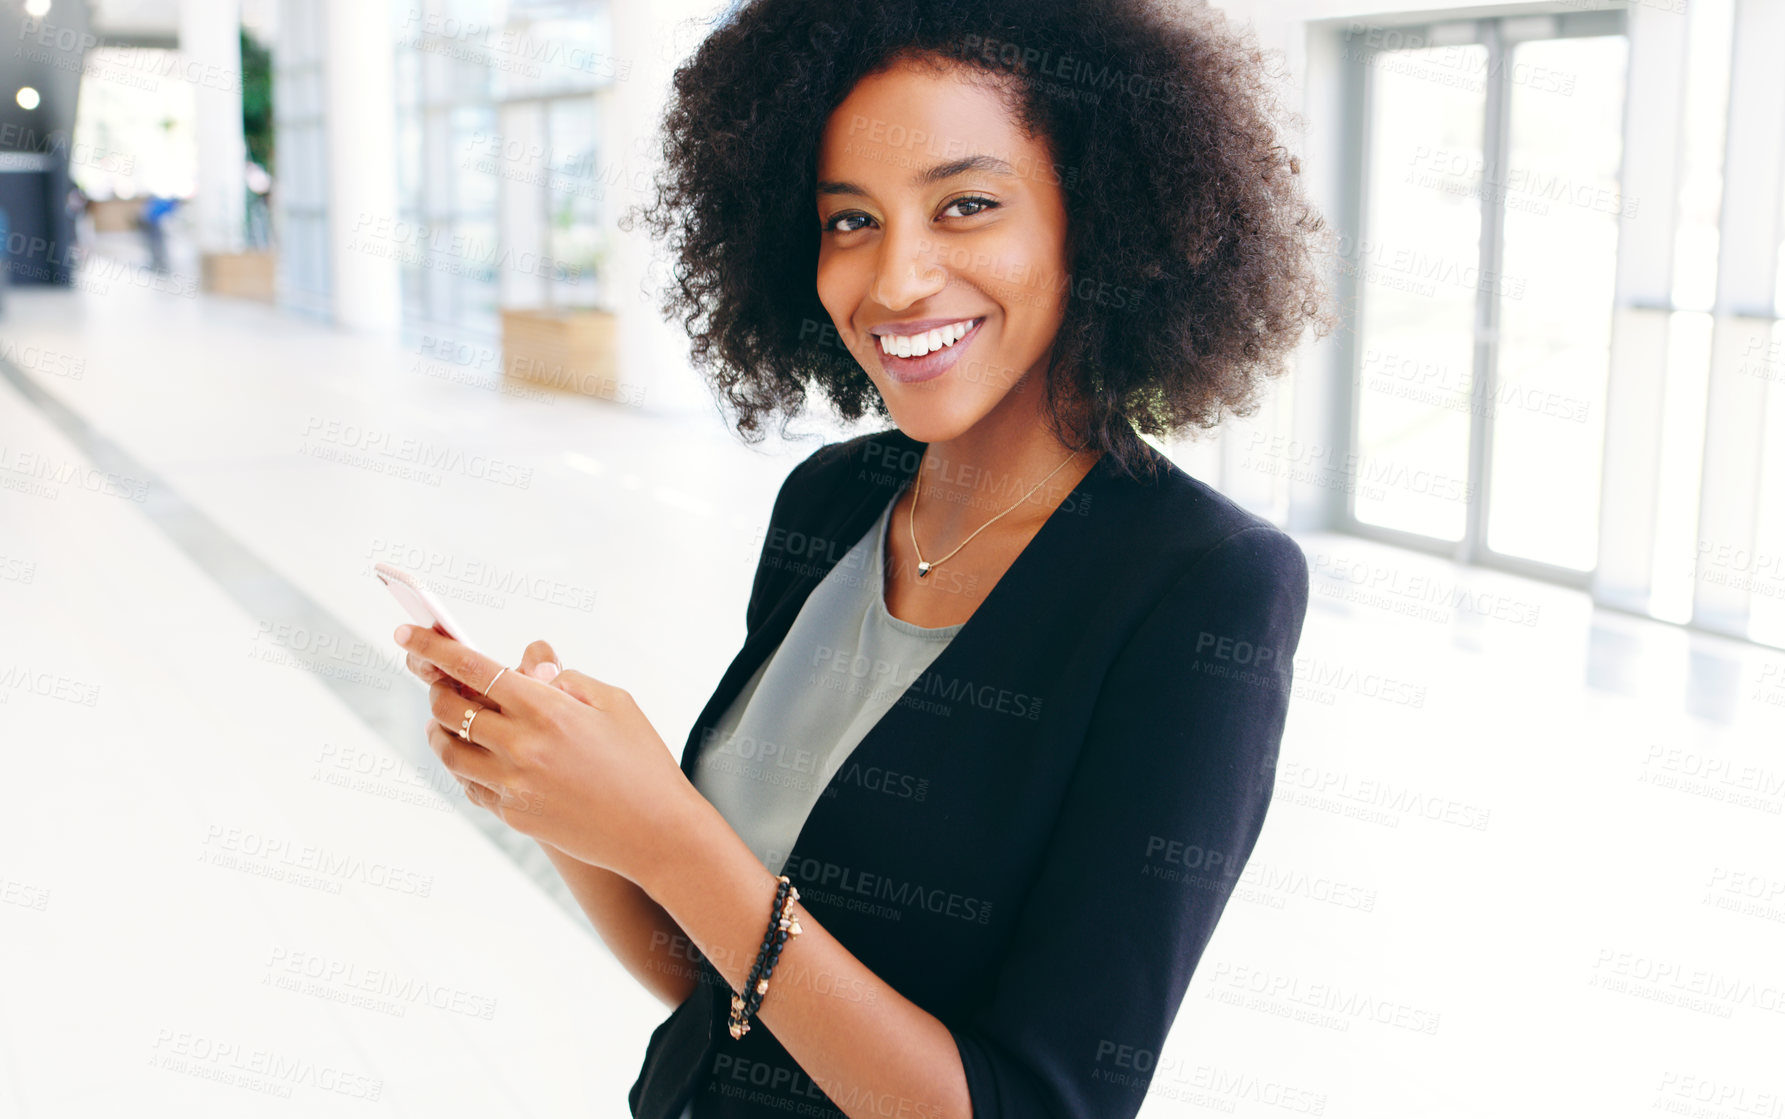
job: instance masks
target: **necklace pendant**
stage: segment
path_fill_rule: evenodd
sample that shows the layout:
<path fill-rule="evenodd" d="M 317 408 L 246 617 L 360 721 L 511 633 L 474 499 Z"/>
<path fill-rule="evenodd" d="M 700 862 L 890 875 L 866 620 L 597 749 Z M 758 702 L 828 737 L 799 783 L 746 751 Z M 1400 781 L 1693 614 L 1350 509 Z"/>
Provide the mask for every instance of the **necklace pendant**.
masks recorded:
<path fill-rule="evenodd" d="M 916 571 L 917 577 L 922 578 L 927 576 L 932 566 L 929 562 L 920 561 Z"/>

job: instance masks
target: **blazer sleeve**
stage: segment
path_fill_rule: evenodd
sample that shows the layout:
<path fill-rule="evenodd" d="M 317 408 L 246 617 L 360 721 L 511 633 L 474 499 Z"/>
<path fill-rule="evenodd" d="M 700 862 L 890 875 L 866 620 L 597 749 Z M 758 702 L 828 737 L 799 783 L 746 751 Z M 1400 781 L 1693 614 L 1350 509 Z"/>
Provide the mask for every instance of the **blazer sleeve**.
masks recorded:
<path fill-rule="evenodd" d="M 1198 961 L 1261 830 L 1269 802 L 1308 592 L 1307 560 L 1293 539 L 1271 525 L 1243 529 L 1214 545 L 1181 574 L 1117 655 L 1103 683 L 1040 873 L 1019 914 L 1012 940 L 981 1009 L 949 1022 L 964 1068 L 976 1119 L 1114 1119 L 1135 1116 Z"/>

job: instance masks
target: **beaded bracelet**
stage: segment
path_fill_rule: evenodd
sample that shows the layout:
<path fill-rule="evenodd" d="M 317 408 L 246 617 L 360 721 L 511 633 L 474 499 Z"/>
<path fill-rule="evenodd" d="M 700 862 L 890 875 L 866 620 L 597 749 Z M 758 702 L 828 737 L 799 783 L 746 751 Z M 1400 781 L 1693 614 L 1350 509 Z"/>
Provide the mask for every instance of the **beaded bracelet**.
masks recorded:
<path fill-rule="evenodd" d="M 773 938 L 779 916 L 791 887 L 790 880 L 785 876 L 778 876 L 777 892 L 771 909 L 770 930 L 759 949 L 742 989 L 745 994 L 752 994 L 762 970 L 766 952 Z M 733 1039 L 740 1039 L 748 1030 L 747 998 L 735 992 L 732 997 L 729 1030 Z"/>
<path fill-rule="evenodd" d="M 743 988 L 743 994 L 732 995 L 729 1030 L 733 1039 L 740 1039 L 750 1028 L 749 1019 L 757 1013 L 768 987 L 768 981 L 780 953 L 789 937 L 800 935 L 801 927 L 793 915 L 793 903 L 800 896 L 786 875 L 778 876 L 778 886 L 768 929 Z"/>
<path fill-rule="evenodd" d="M 783 875 L 779 880 L 775 905 L 772 911 L 770 925 L 745 985 L 742 996 L 734 995 L 730 1029 L 734 1038 L 740 1038 L 749 1030 L 749 1019 L 757 1012 L 766 993 L 769 978 L 787 939 L 801 932 L 798 922 L 793 916 L 792 902 L 798 898 L 798 892 Z"/>
<path fill-rule="evenodd" d="M 747 1019 L 756 1014 L 765 996 L 769 979 L 778 961 L 779 956 L 787 940 L 802 930 L 793 913 L 793 904 L 799 897 L 797 890 L 789 885 L 787 897 L 771 930 L 776 934 L 775 939 L 769 946 L 768 954 L 763 963 L 760 977 L 754 986 L 746 990 L 744 1011 Z"/>

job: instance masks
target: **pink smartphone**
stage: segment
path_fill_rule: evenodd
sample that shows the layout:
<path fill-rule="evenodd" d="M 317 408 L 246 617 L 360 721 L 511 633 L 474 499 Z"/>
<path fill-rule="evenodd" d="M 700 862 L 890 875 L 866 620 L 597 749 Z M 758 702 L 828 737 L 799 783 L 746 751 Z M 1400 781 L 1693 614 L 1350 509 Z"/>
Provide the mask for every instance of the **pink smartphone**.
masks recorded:
<path fill-rule="evenodd" d="M 436 630 L 476 651 L 480 651 L 440 603 L 412 573 L 387 563 L 380 562 L 374 565 L 375 574 L 385 585 L 410 617 L 418 624 Z"/>

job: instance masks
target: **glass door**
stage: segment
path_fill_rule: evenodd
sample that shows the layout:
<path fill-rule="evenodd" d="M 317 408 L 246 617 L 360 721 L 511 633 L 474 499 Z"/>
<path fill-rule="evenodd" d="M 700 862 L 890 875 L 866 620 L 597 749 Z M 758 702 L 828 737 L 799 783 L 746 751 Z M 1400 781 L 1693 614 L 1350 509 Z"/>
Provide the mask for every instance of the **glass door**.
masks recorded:
<path fill-rule="evenodd" d="M 1348 54 L 1363 85 L 1358 236 L 1347 258 L 1358 323 L 1352 411 L 1354 463 L 1347 528 L 1474 562 L 1530 570 L 1567 582 L 1583 582 L 1595 563 L 1618 227 L 1624 204 L 1619 191 L 1626 41 L 1617 12 L 1456 21 L 1384 35 L 1378 28 L 1355 37 Z"/>

